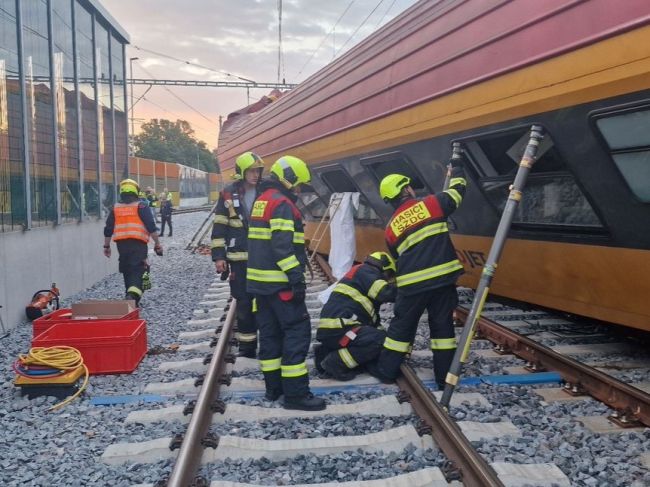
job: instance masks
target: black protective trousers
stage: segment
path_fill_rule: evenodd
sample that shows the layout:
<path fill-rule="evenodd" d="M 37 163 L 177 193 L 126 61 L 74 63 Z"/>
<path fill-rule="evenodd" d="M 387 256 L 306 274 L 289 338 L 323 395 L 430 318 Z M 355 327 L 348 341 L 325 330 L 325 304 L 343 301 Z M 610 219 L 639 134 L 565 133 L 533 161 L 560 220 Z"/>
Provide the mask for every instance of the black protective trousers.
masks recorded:
<path fill-rule="evenodd" d="M 172 228 L 172 217 L 171 215 L 165 216 L 161 214 L 161 229 L 160 236 L 164 235 L 166 223 L 169 227 L 169 236 L 172 236 L 173 231 Z"/>
<path fill-rule="evenodd" d="M 253 353 L 257 351 L 257 327 L 254 315 L 252 311 L 252 304 L 253 296 L 246 292 L 246 277 L 247 261 L 238 261 L 236 262 L 229 262 L 230 268 L 229 281 L 231 294 L 237 301 L 237 323 L 239 347 L 240 352 L 251 352 Z"/>
<path fill-rule="evenodd" d="M 381 352 L 384 341 L 386 335 L 385 331 L 376 328 L 372 326 L 361 326 L 356 333 L 356 337 L 347 344 L 346 348 L 354 361 L 360 366 L 374 360 Z M 317 337 L 324 348 L 323 358 L 327 355 L 331 353 L 335 354 L 339 362 L 349 369 L 355 369 L 351 365 L 341 358 L 339 354 L 339 349 L 343 348 L 339 342 L 346 332 L 354 327 L 347 327 L 338 334 L 329 334 Z"/>
<path fill-rule="evenodd" d="M 142 280 L 145 269 L 145 264 L 148 254 L 148 244 L 135 238 L 116 241 L 119 257 L 119 272 L 123 274 L 125 289 L 125 294 L 131 288 L 135 288 L 139 291 L 141 296 L 143 292 L 143 285 Z M 139 297 L 135 302 L 139 304 Z"/>
<path fill-rule="evenodd" d="M 449 285 L 412 295 L 404 295 L 398 291 L 394 309 L 394 316 L 387 331 L 387 337 L 400 342 L 413 342 L 420 318 L 427 309 L 431 339 L 455 338 L 453 323 L 453 312 L 458 303 L 458 297 L 455 285 Z M 399 375 L 399 368 L 406 354 L 383 347 L 378 360 L 378 369 L 383 376 L 393 379 Z M 456 349 L 433 350 L 433 363 L 435 380 L 438 385 L 444 384 L 446 375 L 449 370 Z"/>
<path fill-rule="evenodd" d="M 291 366 L 304 363 L 311 343 L 311 328 L 310 317 L 304 302 L 288 301 L 282 301 L 277 294 L 256 296 L 257 307 L 256 318 L 259 329 L 259 362 L 281 358 L 281 366 Z M 284 376 L 279 368 L 271 371 L 263 371 L 267 392 L 283 392 L 286 397 L 305 397 L 309 392 L 309 378 L 307 373 L 297 376 Z"/>

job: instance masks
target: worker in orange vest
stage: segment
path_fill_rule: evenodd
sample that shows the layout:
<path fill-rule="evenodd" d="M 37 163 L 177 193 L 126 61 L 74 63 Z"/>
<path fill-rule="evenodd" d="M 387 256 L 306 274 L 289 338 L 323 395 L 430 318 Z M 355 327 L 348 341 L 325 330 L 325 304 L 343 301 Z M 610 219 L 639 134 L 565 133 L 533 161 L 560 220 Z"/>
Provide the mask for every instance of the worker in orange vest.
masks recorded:
<path fill-rule="evenodd" d="M 162 256 L 163 252 L 156 225 L 149 207 L 139 200 L 139 188 L 138 183 L 130 179 L 126 179 L 120 182 L 120 202 L 115 205 L 107 217 L 104 230 L 104 256 L 111 257 L 110 241 L 112 237 L 117 246 L 119 257 L 119 272 L 123 274 L 127 299 L 133 299 L 138 306 L 143 293 L 143 275 L 148 268 L 147 260 L 148 250 L 148 244 L 150 237 L 155 241 L 154 250 L 157 255 Z"/>

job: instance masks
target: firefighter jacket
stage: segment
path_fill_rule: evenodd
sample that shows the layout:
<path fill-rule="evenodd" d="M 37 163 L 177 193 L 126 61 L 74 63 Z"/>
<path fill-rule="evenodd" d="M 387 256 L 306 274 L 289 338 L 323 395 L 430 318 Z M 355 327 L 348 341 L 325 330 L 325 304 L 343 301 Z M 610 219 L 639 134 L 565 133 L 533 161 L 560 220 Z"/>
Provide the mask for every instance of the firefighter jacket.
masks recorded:
<path fill-rule="evenodd" d="M 247 291 L 252 294 L 269 295 L 288 289 L 299 284 L 304 284 L 304 272 L 307 261 L 304 243 L 304 230 L 301 213 L 295 204 L 297 197 L 277 181 L 270 179 L 262 182 L 259 189 L 260 195 L 253 205 L 248 236 L 249 259 L 247 273 Z"/>
<path fill-rule="evenodd" d="M 149 234 L 158 231 L 150 211 L 146 204 L 139 201 L 129 203 L 116 203 L 114 207 L 107 217 L 104 230 L 104 237 L 113 237 L 114 241 L 133 239 L 147 243 L 149 240 Z"/>
<path fill-rule="evenodd" d="M 247 242 L 248 227 L 251 208 L 245 208 L 244 199 L 245 188 L 242 182 L 238 181 L 226 187 L 220 194 L 215 211 L 211 239 L 211 248 L 212 260 L 244 261 L 248 261 Z"/>
<path fill-rule="evenodd" d="M 332 291 L 328 300 L 322 309 L 319 322 L 318 331 L 318 338 L 343 333 L 347 327 L 364 326 L 376 326 L 380 325 L 378 311 L 382 303 L 395 301 L 397 288 L 386 281 L 381 270 L 373 265 L 365 263 L 353 266 L 338 282 Z"/>
<path fill-rule="evenodd" d="M 448 190 L 419 199 L 410 198 L 402 203 L 396 210 L 385 229 L 385 237 L 388 248 L 397 261 L 396 281 L 399 292 L 405 295 L 411 295 L 455 283 L 463 268 L 457 257 L 449 235 L 447 219 L 460 205 L 465 191 L 466 183 L 462 166 L 455 165 L 452 169 Z"/>

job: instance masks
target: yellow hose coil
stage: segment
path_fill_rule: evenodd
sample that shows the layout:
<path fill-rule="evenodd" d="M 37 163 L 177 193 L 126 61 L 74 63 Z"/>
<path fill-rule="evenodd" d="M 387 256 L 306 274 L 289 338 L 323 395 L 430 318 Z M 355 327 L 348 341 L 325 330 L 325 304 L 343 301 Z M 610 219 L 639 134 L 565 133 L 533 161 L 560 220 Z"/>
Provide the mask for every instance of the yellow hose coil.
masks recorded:
<path fill-rule="evenodd" d="M 46 366 L 64 371 L 74 370 L 80 367 L 84 368 L 84 381 L 80 389 L 73 395 L 67 398 L 63 401 L 49 408 L 49 412 L 55 410 L 71 402 L 83 392 L 87 386 L 89 379 L 89 372 L 83 361 L 83 357 L 77 349 L 67 346 L 60 346 L 56 347 L 32 347 L 27 355 L 22 354 L 18 357 L 22 364 L 27 365 L 33 365 Z"/>

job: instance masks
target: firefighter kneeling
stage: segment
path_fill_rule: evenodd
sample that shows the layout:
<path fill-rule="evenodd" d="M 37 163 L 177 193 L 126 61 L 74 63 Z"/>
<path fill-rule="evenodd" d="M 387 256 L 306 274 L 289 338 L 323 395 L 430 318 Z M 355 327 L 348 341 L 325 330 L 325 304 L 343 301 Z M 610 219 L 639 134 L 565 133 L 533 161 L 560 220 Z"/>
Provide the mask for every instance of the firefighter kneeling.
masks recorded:
<path fill-rule="evenodd" d="M 306 287 L 304 273 L 306 262 L 302 216 L 295 204 L 299 185 L 309 183 L 311 175 L 305 162 L 293 156 L 283 156 L 271 166 L 269 179 L 262 182 L 259 187 L 260 195 L 253 205 L 248 236 L 248 248 L 247 291 L 255 296 L 254 309 L 259 330 L 259 359 L 265 382 L 267 400 L 276 400 L 284 393 L 284 409 L 313 410 L 325 409 L 325 400 L 313 396 L 310 391 L 306 357 L 311 340 L 310 318 L 305 303 Z"/>
<path fill-rule="evenodd" d="M 327 302 L 322 309 L 316 338 L 323 344 L 315 348 L 315 359 L 318 370 L 327 374 L 337 380 L 346 381 L 354 378 L 360 366 L 368 364 L 378 356 L 382 348 L 386 334 L 380 327 L 379 310 L 382 303 L 395 301 L 396 287 L 388 282 L 396 273 L 396 265 L 391 256 L 384 252 L 374 252 L 365 259 L 364 263 L 353 266 L 334 288 Z"/>

